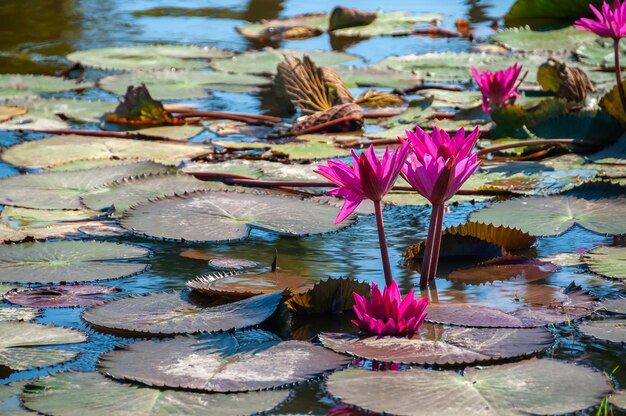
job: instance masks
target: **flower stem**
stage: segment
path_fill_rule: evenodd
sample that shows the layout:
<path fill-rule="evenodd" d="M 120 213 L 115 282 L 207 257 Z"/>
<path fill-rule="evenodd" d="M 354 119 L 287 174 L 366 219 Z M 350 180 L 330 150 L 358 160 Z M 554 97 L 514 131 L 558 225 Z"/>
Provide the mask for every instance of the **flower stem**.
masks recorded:
<path fill-rule="evenodd" d="M 375 209 L 376 218 L 378 235 L 384 274 L 386 286 L 390 286 L 393 281 L 390 264 L 387 246 L 382 213 L 382 205 L 381 201 L 373 201 Z"/>
<path fill-rule="evenodd" d="M 626 95 L 624 91 L 621 74 L 621 69 L 619 53 L 620 54 L 619 44 L 620 38 L 614 40 L 614 48 L 615 70 L 618 91 L 624 112 L 626 113 Z"/>
<path fill-rule="evenodd" d="M 420 289 L 425 289 L 427 286 L 429 281 L 434 280 L 437 268 L 440 249 L 444 213 L 445 211 L 445 203 L 433 205 L 424 255 L 421 271 L 420 284 Z"/>

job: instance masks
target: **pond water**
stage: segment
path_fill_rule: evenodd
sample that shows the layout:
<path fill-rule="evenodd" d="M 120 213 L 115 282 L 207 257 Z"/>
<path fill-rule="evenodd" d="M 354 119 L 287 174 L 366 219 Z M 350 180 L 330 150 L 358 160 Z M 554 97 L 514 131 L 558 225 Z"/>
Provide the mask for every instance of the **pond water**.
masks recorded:
<path fill-rule="evenodd" d="M 331 43 L 327 35 L 299 41 L 285 41 L 265 44 L 248 41 L 234 30 L 242 23 L 312 12 L 332 10 L 337 0 L 300 1 L 260 0 L 243 1 L 159 0 L 120 1 L 76 0 L 2 0 L 0 8 L 0 73 L 52 74 L 69 66 L 65 56 L 70 52 L 97 47 L 165 43 L 198 44 L 241 51 L 275 47 L 331 50 Z M 281 269 L 307 276 L 313 281 L 329 277 L 347 276 L 383 284 L 375 218 L 371 215 L 360 217 L 355 225 L 336 233 L 298 238 L 279 236 L 255 229 L 249 238 L 238 242 L 216 245 L 158 241 L 129 235 L 100 239 L 134 244 L 150 249 L 152 257 L 136 261 L 149 263 L 150 269 L 139 275 L 102 283 L 122 290 L 117 296 L 186 289 L 185 283 L 196 276 L 211 272 L 206 261 L 182 257 L 181 253 L 192 250 L 211 256 L 223 256 L 253 260 L 269 267 L 276 249 Z M 80 317 L 83 308 L 47 309 L 34 321 L 81 329 L 90 335 L 87 342 L 66 347 L 81 354 L 79 358 L 62 365 L 35 370 L 0 373 L 0 384 L 29 379 L 67 370 L 93 371 L 101 353 L 135 341 L 93 331 Z M 404 10 L 418 14 L 436 12 L 451 15 L 442 22 L 445 27 L 452 27 L 456 18 L 467 18 L 477 26 L 477 36 L 489 36 L 492 21 L 501 17 L 511 5 L 511 0 L 440 0 L 436 2 L 391 0 L 382 3 L 369 0 L 345 0 L 341 5 L 363 9 Z M 545 356 L 588 365 L 612 375 L 616 387 L 626 387 L 626 368 L 623 348 L 584 337 L 569 324 L 552 328 L 557 340 Z M 384 212 L 393 273 L 404 293 L 415 287 L 420 273 L 402 265 L 402 251 L 426 237 L 431 208 L 415 206 L 388 206 Z M 468 50 L 470 41 L 460 38 L 380 37 L 362 41 L 344 49 L 365 58 L 362 64 L 378 61 L 390 55 Z M 510 296 L 498 294 L 488 285 L 461 285 L 444 277 L 454 267 L 442 259 L 436 294 L 440 302 L 451 301 L 477 303 L 491 307 L 511 308 Z M 613 244 L 613 238 L 595 234 L 577 226 L 561 236 L 540 238 L 532 254 L 538 258 L 583 251 L 593 247 Z M 276 114 L 270 90 L 256 94 L 215 93 L 211 99 L 181 101 L 208 110 Z M 325 392 L 321 380 L 294 386 L 294 394 L 274 414 L 325 414 L 338 403 Z M 626 294 L 622 283 L 593 276 L 583 266 L 562 267 L 546 283 L 567 287 L 572 281 L 599 296 Z M 293 322 L 290 328 L 279 320 L 265 325 L 287 339 L 310 339 L 321 330 L 348 328 L 347 320 L 322 316 Z M 485 202 L 465 202 L 449 207 L 444 226 L 465 223 L 470 212 L 484 206 Z M 119 97 L 96 88 L 83 92 L 62 93 L 55 96 L 114 101 Z M 40 139 L 43 135 L 1 131 L 0 146 L 9 146 L 25 140 Z M 26 170 L 0 161 L 0 177 L 18 174 Z M 111 72 L 89 69 L 86 79 L 95 80 Z M 198 142 L 217 137 L 208 131 L 194 140 Z"/>

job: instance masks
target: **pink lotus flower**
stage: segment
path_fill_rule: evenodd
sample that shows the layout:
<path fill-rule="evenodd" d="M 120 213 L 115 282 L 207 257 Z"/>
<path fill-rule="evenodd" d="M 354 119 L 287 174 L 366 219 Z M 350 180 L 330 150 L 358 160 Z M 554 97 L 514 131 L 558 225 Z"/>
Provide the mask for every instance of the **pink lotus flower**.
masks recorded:
<path fill-rule="evenodd" d="M 417 126 L 415 132 L 406 131 L 407 137 L 412 146 L 412 151 L 402 170 L 402 177 L 417 191 L 434 205 L 438 205 L 450 199 L 460 188 L 465 181 L 469 178 L 479 165 L 476 153 L 470 154 L 480 134 L 477 126 L 469 135 L 465 136 L 465 131 L 462 127 L 452 138 L 444 131 L 434 126 L 431 136 Z"/>
<path fill-rule="evenodd" d="M 595 8 L 593 4 L 588 5 L 598 20 L 587 18 L 581 18 L 574 23 L 574 27 L 584 30 L 592 32 L 602 37 L 612 38 L 616 40 L 626 36 L 626 2 L 621 5 L 619 0 L 615 0 L 613 10 L 607 2 L 603 2 L 601 12 Z"/>
<path fill-rule="evenodd" d="M 516 81 L 520 74 L 522 69 L 521 65 L 516 64 L 504 70 L 498 70 L 495 74 L 488 70 L 484 71 L 479 74 L 478 70 L 474 67 L 470 68 L 482 94 L 482 98 L 483 102 L 482 107 L 483 111 L 487 112 L 491 111 L 489 104 L 490 103 L 500 108 L 508 104 L 513 103 L 519 95 L 516 90 L 520 83 L 516 85 Z"/>
<path fill-rule="evenodd" d="M 376 283 L 372 283 L 372 295 L 370 301 L 356 293 L 352 294 L 356 302 L 354 308 L 358 319 L 352 321 L 361 331 L 378 335 L 387 334 L 411 334 L 417 332 L 427 315 L 424 311 L 429 303 L 427 298 L 415 300 L 413 288 L 403 300 L 400 291 L 395 281 L 386 286 L 382 295 Z"/>
<path fill-rule="evenodd" d="M 342 161 L 328 161 L 328 166 L 320 165 L 315 172 L 325 177 L 339 187 L 326 193 L 345 198 L 345 202 L 335 220 L 335 224 L 339 223 L 349 216 L 360 204 L 366 198 L 378 203 L 389 192 L 398 177 L 410 150 L 409 143 L 403 143 L 401 147 L 397 147 L 392 150 L 386 149 L 380 161 L 376 155 L 373 145 L 359 156 L 352 150 L 353 163 L 352 167 Z"/>

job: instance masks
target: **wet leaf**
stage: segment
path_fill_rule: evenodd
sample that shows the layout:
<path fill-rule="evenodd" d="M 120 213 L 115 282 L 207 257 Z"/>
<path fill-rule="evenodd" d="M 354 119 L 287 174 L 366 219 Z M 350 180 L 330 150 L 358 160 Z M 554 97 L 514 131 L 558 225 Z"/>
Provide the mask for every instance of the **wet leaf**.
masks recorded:
<path fill-rule="evenodd" d="M 586 367 L 547 359 L 533 359 L 511 364 L 466 369 L 462 376 L 456 372 L 428 370 L 419 368 L 402 371 L 370 371 L 363 369 L 349 369 L 331 375 L 326 385 L 329 392 L 341 401 L 370 411 L 406 415 L 442 414 L 491 415 L 563 414 L 583 410 L 598 404 L 612 389 L 605 375 Z M 416 391 L 420 391 L 423 397 L 418 407 L 411 398 Z"/>
<path fill-rule="evenodd" d="M 20 225 L 28 225 L 36 223 L 64 222 L 86 220 L 93 217 L 101 215 L 101 214 L 93 211 L 85 210 L 49 210 L 25 208 L 5 206 L 0 214 L 0 218 L 18 223 Z"/>
<path fill-rule="evenodd" d="M 328 278 L 328 279 L 317 283 L 310 289 L 305 292 L 296 294 L 285 302 L 288 309 L 294 313 L 307 315 L 325 313 L 339 313 L 346 310 L 351 310 L 355 304 L 353 292 L 369 298 L 371 292 L 371 288 L 369 284 L 348 278 Z"/>
<path fill-rule="evenodd" d="M 603 96 L 600 101 L 599 104 L 602 109 L 614 118 L 620 123 L 622 127 L 626 126 L 626 116 L 619 96 L 619 92 L 616 84 L 610 91 L 610 92 Z"/>
<path fill-rule="evenodd" d="M 350 225 L 354 218 L 339 225 L 332 224 L 338 208 L 291 197 L 245 192 L 199 191 L 189 194 L 156 200 L 136 207 L 126 212 L 121 221 L 122 226 L 138 234 L 148 235 L 153 237 L 177 240 L 211 242 L 236 240 L 248 237 L 252 227 L 284 235 L 306 235 L 336 231 Z M 189 218 L 195 219 L 190 223 Z"/>
<path fill-rule="evenodd" d="M 138 381 L 148 385 L 195 389 L 216 392 L 248 391 L 277 388 L 312 379 L 325 372 L 337 369 L 347 364 L 350 359 L 308 342 L 298 341 L 282 341 L 273 334 L 262 331 L 243 331 L 232 335 L 224 333 L 195 337 L 178 337 L 172 340 L 160 342 L 146 341 L 136 343 L 119 350 L 104 354 L 99 363 L 99 371 L 116 378 Z"/>
<path fill-rule="evenodd" d="M 583 256 L 584 261 L 592 272 L 611 278 L 620 279 L 626 279 L 626 247 L 599 247 L 592 250 Z"/>
<path fill-rule="evenodd" d="M 6 307 L 0 307 L 0 321 L 31 321 L 40 315 L 41 311 L 35 308 L 28 308 Z"/>
<path fill-rule="evenodd" d="M 257 325 L 264 321 L 274 313 L 282 298 L 282 291 L 253 297 L 236 302 L 213 307 L 202 307 L 192 303 L 182 297 L 180 292 L 152 293 L 140 296 L 133 296 L 114 300 L 102 305 L 92 307 L 84 311 L 82 316 L 85 320 L 99 329 L 112 331 L 126 335 L 154 335 L 158 336 L 202 332 L 218 332 L 249 327 Z"/>
<path fill-rule="evenodd" d="M 91 160 L 130 159 L 135 160 L 168 162 L 173 163 L 178 160 L 213 153 L 213 148 L 207 145 L 148 141 L 116 138 L 88 137 L 73 135 L 50 136 L 44 139 L 23 142 L 8 149 L 2 154 L 2 159 L 9 163 L 19 166 L 44 168 L 87 159 Z"/>
<path fill-rule="evenodd" d="M 99 81 L 99 86 L 103 89 L 119 95 L 124 95 L 129 85 L 145 84 L 153 98 L 159 100 L 176 100 L 196 98 L 211 98 L 210 90 L 229 92 L 242 93 L 257 92 L 261 86 L 270 85 L 270 80 L 266 78 L 242 73 L 230 73 L 210 71 L 193 71 L 181 70 L 177 71 L 164 70 L 160 71 L 141 71 L 108 76 Z"/>
<path fill-rule="evenodd" d="M 59 349 L 40 349 L 32 347 L 80 343 L 86 341 L 87 337 L 83 332 L 66 328 L 42 325 L 19 321 L 0 321 L 0 332 L 2 336 L 0 340 L 0 365 L 13 370 L 23 370 L 51 366 L 74 358 L 78 353 Z"/>
<path fill-rule="evenodd" d="M 514 278 L 522 278 L 529 282 L 531 282 L 544 279 L 557 271 L 557 266 L 551 263 L 521 256 L 503 256 L 480 263 L 474 266 L 470 266 L 455 270 L 446 277 L 451 280 L 461 281 L 467 284 L 479 284 L 490 283 L 496 281 L 503 281 Z"/>
<path fill-rule="evenodd" d="M 370 24 L 341 28 L 332 30 L 332 36 L 339 37 L 350 37 L 367 38 L 379 36 L 393 36 L 408 35 L 412 33 L 417 23 L 428 23 L 439 20 L 447 16 L 440 14 L 435 14 L 413 15 L 407 12 L 400 11 L 394 12 L 386 12 L 378 11 L 375 19 Z"/>
<path fill-rule="evenodd" d="M 614 343 L 626 344 L 626 319 L 608 319 L 604 320 L 599 320 L 586 322 L 579 325 L 578 329 L 585 335 L 602 340 Z"/>
<path fill-rule="evenodd" d="M 318 160 L 346 156 L 350 154 L 349 150 L 338 147 L 333 144 L 333 136 L 329 136 L 320 134 L 308 134 L 299 136 L 294 141 L 281 144 L 273 144 L 266 155 L 268 157 L 276 157 L 285 156 L 294 161 L 299 160 Z M 312 125 L 316 124 L 316 120 L 311 120 Z M 329 111 L 334 111 L 334 108 Z"/>
<path fill-rule="evenodd" d="M 198 46 L 170 45 L 143 45 L 141 46 L 109 47 L 92 49 L 74 52 L 68 55 L 67 59 L 73 62 L 79 62 L 85 66 L 106 69 L 130 70 L 147 69 L 192 68 L 199 68 L 207 66 L 207 59 L 223 59 L 233 56 L 232 52 L 224 50 Z"/>
<path fill-rule="evenodd" d="M 451 366 L 479 364 L 532 356 L 546 350 L 552 343 L 553 337 L 546 329 L 540 328 L 529 329 L 495 328 L 452 328 L 427 324 L 421 327 L 420 333 L 412 336 L 360 336 L 337 333 L 323 333 L 318 336 L 324 346 L 336 352 L 352 355 L 370 360 L 407 364 Z"/>
<path fill-rule="evenodd" d="M 156 389 L 142 386 L 119 383 L 97 373 L 66 372 L 52 375 L 30 382 L 24 390 L 23 397 L 25 406 L 41 413 L 63 416 L 78 416 L 82 414 L 88 414 L 96 416 L 116 416 L 126 414 L 131 408 L 133 413 L 152 416 L 183 415 L 193 416 L 206 415 L 209 408 L 212 415 L 225 416 L 234 414 L 241 415 L 254 414 L 270 410 L 288 398 L 289 390 L 256 392 L 237 394 L 205 394 L 181 391 Z"/>
<path fill-rule="evenodd" d="M 147 268 L 147 264 L 120 262 L 123 260 L 149 256 L 149 251 L 136 246 L 106 242 L 84 241 L 58 241 L 56 242 L 44 242 L 26 243 L 15 245 L 0 245 L 0 281 L 5 282 L 24 283 L 41 283 L 82 282 L 115 279 L 140 273 Z"/>
<path fill-rule="evenodd" d="M 596 143 L 600 146 L 610 145 L 622 135 L 622 128 L 614 119 L 604 112 L 600 111 L 582 111 L 575 113 L 567 113 L 559 115 L 537 123 L 530 128 L 533 134 L 543 139 L 555 139 L 567 137 L 568 138 L 582 140 Z M 580 147 L 581 152 L 587 153 L 590 148 Z"/>
<path fill-rule="evenodd" d="M 620 296 L 620 298 L 608 300 L 603 300 L 599 307 L 606 309 L 608 312 L 618 314 L 626 314 L 626 298 Z"/>
<path fill-rule="evenodd" d="M 534 236 L 560 235 L 568 230 L 576 224 L 596 233 L 613 235 L 626 233 L 626 225 L 615 221 L 615 218 L 626 208 L 626 198 L 620 198 L 589 200 L 567 196 L 549 196 L 545 197 L 533 197 L 511 200 L 492 205 L 474 212 L 470 216 L 471 221 L 489 222 L 496 226 L 501 225 L 518 228 Z"/>
<path fill-rule="evenodd" d="M 580 48 L 576 52 L 577 57 L 584 63 L 600 69 L 603 71 L 615 71 L 614 50 L 614 45 L 612 40 L 606 39 L 599 39 L 595 44 Z M 623 53 L 626 49 L 623 43 L 620 46 L 620 52 Z"/>
<path fill-rule="evenodd" d="M 184 120 L 173 117 L 163 106 L 161 102 L 152 98 L 144 83 L 138 86 L 128 86 L 123 99 L 117 106 L 113 112 L 104 114 L 103 119 L 108 122 L 113 123 L 150 126 L 153 125 L 177 125 L 184 124 Z"/>
<path fill-rule="evenodd" d="M 97 285 L 66 285 L 64 286 L 45 286 L 27 289 L 15 289 L 9 292 L 4 295 L 4 299 L 14 304 L 28 307 L 45 308 L 80 307 L 98 305 L 104 303 L 107 299 L 96 295 L 111 294 L 120 291 L 114 287 Z"/>
<path fill-rule="evenodd" d="M 534 52 L 547 51 L 573 51 L 581 47 L 594 44 L 599 37 L 595 34 L 569 26 L 561 29 L 538 31 L 533 30 L 529 28 L 514 28 L 501 30 L 492 37 L 493 41 L 506 47 L 516 51 L 530 51 Z"/>
<path fill-rule="evenodd" d="M 57 77 L 38 75 L 4 74 L 0 74 L 0 100 L 18 97 L 31 96 L 46 93 L 61 92 L 65 91 L 80 90 L 91 88 L 94 85 L 90 83 L 77 83 L 73 81 L 61 79 Z"/>
<path fill-rule="evenodd" d="M 599 9 L 602 4 L 602 0 L 574 0 L 566 2 L 547 0 L 516 0 L 504 17 L 505 24 L 509 27 L 520 26 L 528 24 L 544 25 L 549 22 L 561 21 L 569 23 L 581 17 L 594 17 L 589 8 L 589 4 L 593 4 Z"/>

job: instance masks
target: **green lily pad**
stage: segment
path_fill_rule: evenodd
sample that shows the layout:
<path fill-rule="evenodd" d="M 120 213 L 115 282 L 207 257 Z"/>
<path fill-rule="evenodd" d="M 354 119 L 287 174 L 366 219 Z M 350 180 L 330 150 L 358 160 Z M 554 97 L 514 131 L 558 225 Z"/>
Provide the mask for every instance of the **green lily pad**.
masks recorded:
<path fill-rule="evenodd" d="M 5 206 L 2 210 L 0 217 L 7 220 L 17 222 L 21 225 L 28 225 L 34 223 L 42 223 L 59 222 L 76 221 L 85 220 L 101 214 L 93 211 L 81 210 L 50 210 L 23 208 L 19 207 Z"/>
<path fill-rule="evenodd" d="M 203 131 L 204 131 L 204 127 L 195 125 L 177 125 L 173 126 L 163 126 L 153 127 L 136 130 L 132 132 L 136 137 L 143 138 L 143 137 L 152 139 L 156 137 L 166 140 L 179 141 L 183 142 L 192 139 Z"/>
<path fill-rule="evenodd" d="M 584 261 L 592 272 L 608 277 L 618 279 L 626 279 L 626 247 L 599 247 L 592 250 L 583 256 Z"/>
<path fill-rule="evenodd" d="M 613 40 L 607 39 L 598 39 L 598 41 L 594 44 L 583 47 L 577 50 L 576 53 L 582 63 L 592 66 L 597 67 L 604 71 L 614 71 L 615 69 Z M 620 46 L 620 51 L 622 54 L 626 51 L 626 47 L 622 44 Z"/>
<path fill-rule="evenodd" d="M 54 365 L 75 358 L 78 353 L 59 349 L 38 349 L 33 347 L 80 343 L 87 340 L 86 335 L 80 331 L 61 327 L 42 325 L 19 321 L 0 321 L 0 331 L 3 335 L 0 341 L 0 365 L 13 370 L 23 370 Z"/>
<path fill-rule="evenodd" d="M 218 392 L 238 392 L 276 388 L 312 379 L 325 372 L 337 369 L 347 364 L 350 359 L 308 342 L 298 341 L 282 341 L 273 334 L 262 331 L 246 331 L 233 334 L 215 334 L 196 337 L 179 337 L 164 342 L 145 341 L 132 344 L 123 349 L 106 353 L 100 358 L 99 371 L 114 378 L 138 381 L 148 385 L 161 386 Z"/>
<path fill-rule="evenodd" d="M 56 242 L 42 242 L 26 243 L 15 245 L 0 245 L 0 282 L 55 284 L 63 282 L 82 282 L 115 279 L 140 273 L 146 269 L 147 264 L 121 262 L 121 260 L 145 257 L 150 254 L 148 250 L 135 246 L 105 242 L 85 241 L 60 241 Z"/>
<path fill-rule="evenodd" d="M 53 375 L 28 383 L 23 392 L 24 406 L 41 413 L 59 416 L 78 416 L 86 414 L 97 416 L 120 416 L 130 412 L 140 415 L 163 416 L 169 415 L 188 416 L 206 415 L 209 408 L 212 416 L 227 416 L 235 414 L 239 416 L 248 415 L 269 411 L 289 397 L 289 390 L 254 392 L 235 394 L 208 394 L 152 388 L 116 382 L 98 373 L 65 372 Z"/>
<path fill-rule="evenodd" d="M 288 143 L 272 145 L 268 153 L 272 156 L 286 156 L 291 160 L 317 160 L 347 156 L 350 154 L 349 150 L 337 147 L 332 142 L 332 136 L 318 135 L 306 135 L 298 136 L 297 141 Z"/>
<path fill-rule="evenodd" d="M 615 221 L 626 208 L 626 197 L 605 199 L 590 200 L 568 196 L 548 196 L 546 197 L 533 197 L 511 200 L 492 205 L 474 212 L 469 216 L 472 221 L 482 222 L 518 228 L 534 236 L 560 235 L 577 224 L 591 231 L 603 234 L 617 235 L 626 234 L 626 223 Z"/>
<path fill-rule="evenodd" d="M 23 386 L 28 382 L 24 381 L 14 382 L 0 386 L 0 415 L 5 416 L 33 416 L 37 414 L 36 412 L 32 412 L 23 408 L 21 405 L 20 396 Z"/>
<path fill-rule="evenodd" d="M 354 221 L 354 217 L 336 226 L 333 222 L 338 208 L 297 198 L 274 195 L 245 192 L 199 191 L 190 194 L 155 200 L 126 211 L 120 222 L 123 227 L 138 234 L 160 238 L 189 241 L 215 242 L 244 239 L 248 236 L 252 228 L 256 228 L 284 235 L 305 235 L 322 233 L 340 230 Z"/>
<path fill-rule="evenodd" d="M 0 99 L 7 99 L 16 97 L 20 97 L 36 95 L 44 93 L 50 93 L 77 90 L 81 90 L 90 88 L 94 85 L 90 83 L 78 83 L 60 78 L 50 76 L 21 74 L 0 74 Z"/>
<path fill-rule="evenodd" d="M 211 64 L 212 67 L 220 71 L 238 73 L 265 74 L 275 74 L 277 71 L 276 66 L 282 61 L 284 56 L 293 56 L 302 59 L 303 55 L 307 55 L 319 66 L 332 66 L 353 61 L 360 59 L 358 56 L 342 52 L 326 51 L 316 51 L 312 50 L 308 51 L 293 49 L 265 49 L 261 51 L 246 52 L 231 59 L 216 61 Z"/>
<path fill-rule="evenodd" d="M 343 402 L 373 412 L 408 415 L 440 414 L 497 415 L 558 414 L 577 412 L 599 404 L 612 389 L 607 379 L 603 374 L 583 366 L 546 359 L 534 359 L 511 364 L 466 369 L 462 375 L 456 372 L 439 371 L 416 368 L 404 371 L 370 371 L 363 369 L 348 369 L 331 375 L 326 385 L 329 392 Z M 417 391 L 429 400 L 421 400 L 418 406 L 411 398 Z"/>
<path fill-rule="evenodd" d="M 66 172 L 84 170 L 88 170 L 97 168 L 119 166 L 127 165 L 137 163 L 131 159 L 130 160 L 114 159 L 96 159 L 94 160 L 88 159 L 86 160 L 79 160 L 50 167 L 45 170 L 48 172 Z"/>
<path fill-rule="evenodd" d="M 0 204 L 40 209 L 85 209 L 79 199 L 81 194 L 98 187 L 125 178 L 137 176 L 142 174 L 161 173 L 168 170 L 165 166 L 150 162 L 137 162 L 124 165 L 64 172 L 45 172 L 23 175 L 18 175 L 0 179 Z"/>
<path fill-rule="evenodd" d="M 212 71 L 193 71 L 183 70 L 177 71 L 163 70 L 161 71 L 144 71 L 112 75 L 100 80 L 98 85 L 103 89 L 119 95 L 124 95 L 129 85 L 145 84 L 153 98 L 159 100 L 176 100 L 196 98 L 206 98 L 211 96 L 210 90 L 245 93 L 258 91 L 260 86 L 269 85 L 271 81 L 267 78 L 243 73 L 228 73 Z"/>
<path fill-rule="evenodd" d="M 516 0 L 504 17 L 505 24 L 509 27 L 519 26 L 529 24 L 543 25 L 557 21 L 571 22 L 582 17 L 593 17 L 588 4 L 592 4 L 599 8 L 601 7 L 603 0 L 572 0 L 567 2 L 548 0 Z"/>
<path fill-rule="evenodd" d="M 125 334 L 140 335 L 168 335 L 205 332 L 219 332 L 249 327 L 257 325 L 264 321 L 274 313 L 282 298 L 282 291 L 256 296 L 236 302 L 212 307 L 202 307 L 192 303 L 182 297 L 180 292 L 152 293 L 142 296 L 134 296 L 114 300 L 102 305 L 91 307 L 83 312 L 82 317 L 88 322 L 100 329 L 111 330 Z"/>
<path fill-rule="evenodd" d="M 570 26 L 562 29 L 549 30 L 543 31 L 536 31 L 529 28 L 519 28 L 505 29 L 498 32 L 492 37 L 492 41 L 516 51 L 548 52 L 549 51 L 574 51 L 581 47 L 594 44 L 599 37 L 591 32 L 584 31 Z"/>
<path fill-rule="evenodd" d="M 348 88 L 367 87 L 392 88 L 407 89 L 419 84 L 420 80 L 418 77 L 410 73 L 397 71 L 375 67 L 338 67 L 332 69 L 338 73 Z"/>
<path fill-rule="evenodd" d="M 262 41 L 273 35 L 282 37 L 283 31 L 300 27 L 308 29 L 306 33 L 307 37 L 318 35 L 326 31 L 329 25 L 330 14 L 326 13 L 310 13 L 283 19 L 264 20 L 257 23 L 251 23 L 241 26 L 236 27 L 237 32 L 249 39 Z"/>
<path fill-rule="evenodd" d="M 0 243 L 17 243 L 25 240 L 32 241 L 46 240 L 52 238 L 63 238 L 71 235 L 86 236 L 109 236 L 122 234 L 123 230 L 110 221 L 76 221 L 56 223 L 50 223 L 42 225 L 15 228 L 4 222 L 0 222 Z"/>
<path fill-rule="evenodd" d="M 0 321 L 30 321 L 39 316 L 41 312 L 39 309 L 35 308 L 0 307 Z"/>
<path fill-rule="evenodd" d="M 350 37 L 367 38 L 379 36 L 392 36 L 407 35 L 412 33 L 417 23 L 429 23 L 447 17 L 446 15 L 432 13 L 421 15 L 413 15 L 407 12 L 400 11 L 394 12 L 388 12 L 378 11 L 376 19 L 370 23 L 366 25 L 350 27 L 333 30 L 332 35 L 338 37 Z"/>
<path fill-rule="evenodd" d="M 590 160 L 596 163 L 626 165 L 626 135 L 622 135 L 612 146 L 607 147 L 600 151 L 596 153 L 589 156 Z M 605 167 L 610 170 L 615 169 L 614 167 L 609 166 Z"/>
<path fill-rule="evenodd" d="M 184 165 L 183 171 L 189 173 L 203 172 L 204 173 L 218 173 L 232 175 L 243 176 L 251 178 L 258 179 L 263 175 L 263 171 L 258 167 L 259 161 L 234 159 L 227 161 L 214 163 L 196 162 L 191 162 Z"/>
<path fill-rule="evenodd" d="M 21 118 L 26 119 L 30 117 L 37 117 L 51 119 L 70 119 L 75 121 L 91 123 L 98 123 L 104 113 L 113 111 L 118 104 L 115 102 L 95 101 L 63 98 L 45 98 L 33 96 L 10 99 L 10 104 L 28 109 L 28 114 Z"/>
<path fill-rule="evenodd" d="M 208 47 L 176 45 L 146 45 L 144 46 L 107 47 L 73 52 L 66 57 L 73 62 L 79 62 L 86 66 L 104 69 L 132 70 L 177 68 L 182 69 L 199 68 L 207 66 L 207 59 L 223 59 L 233 56 L 233 52 Z"/>
<path fill-rule="evenodd" d="M 626 344 L 626 319 L 607 319 L 605 320 L 589 321 L 578 326 L 579 331 L 588 336 L 606 341 L 616 343 Z"/>
<path fill-rule="evenodd" d="M 23 142 L 8 149 L 2 153 L 2 159 L 8 163 L 19 166 L 34 167 L 48 167 L 84 159 L 128 159 L 173 162 L 182 159 L 212 153 L 212 147 L 204 145 L 147 141 L 113 138 L 88 137 L 73 135 L 54 136 L 39 140 Z"/>

